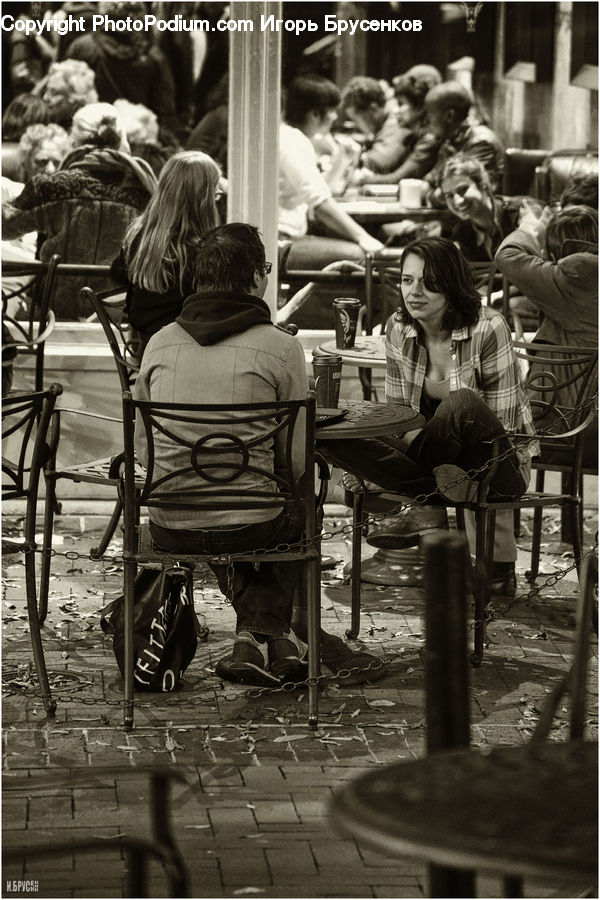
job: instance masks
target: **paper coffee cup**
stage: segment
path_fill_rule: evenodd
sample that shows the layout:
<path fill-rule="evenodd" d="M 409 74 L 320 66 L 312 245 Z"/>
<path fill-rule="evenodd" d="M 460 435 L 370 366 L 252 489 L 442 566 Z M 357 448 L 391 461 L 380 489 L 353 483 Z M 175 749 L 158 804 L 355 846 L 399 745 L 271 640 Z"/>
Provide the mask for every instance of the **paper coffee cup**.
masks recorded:
<path fill-rule="evenodd" d="M 343 361 L 340 355 L 313 355 L 313 370 L 315 381 L 316 405 L 321 408 L 334 409 L 338 407 Z"/>
<path fill-rule="evenodd" d="M 422 203 L 422 183 L 420 179 L 402 179 L 400 182 L 399 198 L 400 204 L 406 208 L 413 209 L 420 208 Z"/>
<path fill-rule="evenodd" d="M 354 347 L 356 335 L 358 318 L 360 307 L 360 301 L 355 298 L 335 298 L 333 302 L 335 321 L 336 347 L 340 349 L 350 349 Z"/>

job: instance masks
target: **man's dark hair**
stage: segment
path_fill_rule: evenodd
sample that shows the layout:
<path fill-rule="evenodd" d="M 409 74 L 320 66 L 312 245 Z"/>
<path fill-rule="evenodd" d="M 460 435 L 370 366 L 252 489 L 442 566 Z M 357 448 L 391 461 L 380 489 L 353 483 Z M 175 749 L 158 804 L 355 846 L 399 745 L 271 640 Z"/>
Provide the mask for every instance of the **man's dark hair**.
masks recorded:
<path fill-rule="evenodd" d="M 384 108 L 387 98 L 382 86 L 375 78 L 364 76 L 354 76 L 347 84 L 342 93 L 342 102 L 345 108 L 351 107 L 360 112 L 368 109 L 373 103 L 377 106 Z"/>
<path fill-rule="evenodd" d="M 598 175 L 595 173 L 589 173 L 585 175 L 574 176 L 567 184 L 564 189 L 560 198 L 560 202 L 562 207 L 569 205 L 580 205 L 589 206 L 595 209 L 598 209 Z"/>
<path fill-rule="evenodd" d="M 561 209 L 550 221 L 547 227 L 545 237 L 545 247 L 548 258 L 557 261 L 569 255 L 580 252 L 598 252 L 598 211 L 589 206 L 579 205 L 569 205 L 568 208 Z"/>
<path fill-rule="evenodd" d="M 442 321 L 442 329 L 449 331 L 458 328 L 474 325 L 480 316 L 481 308 L 481 298 L 475 288 L 473 276 L 465 258 L 453 242 L 445 238 L 428 238 L 408 243 L 402 252 L 401 273 L 407 257 L 412 253 L 424 261 L 423 276 L 426 289 L 444 294 L 447 299 L 447 305 Z M 410 316 L 402 298 L 398 312 L 403 322 L 419 328 L 418 322 Z"/>
<path fill-rule="evenodd" d="M 455 113 L 455 119 L 456 123 L 461 123 L 466 119 L 473 102 L 473 98 L 470 92 L 460 83 L 456 81 L 451 81 L 437 85 L 428 92 L 425 98 L 425 103 L 428 108 L 434 107 L 438 110 L 444 112 L 448 110 L 453 109 Z"/>
<path fill-rule="evenodd" d="M 193 252 L 194 288 L 198 291 L 207 289 L 248 293 L 252 286 L 252 281 L 255 271 L 265 269 L 265 250 L 258 229 L 251 225 L 239 222 L 234 222 L 216 227 L 206 232 L 199 240 Z"/>
<path fill-rule="evenodd" d="M 315 112 L 319 116 L 323 116 L 326 112 L 339 106 L 341 98 L 340 92 L 334 83 L 323 77 L 314 75 L 298 76 L 292 81 L 287 90 L 285 106 L 285 118 L 288 124 L 297 127 L 304 125 L 310 112 Z"/>

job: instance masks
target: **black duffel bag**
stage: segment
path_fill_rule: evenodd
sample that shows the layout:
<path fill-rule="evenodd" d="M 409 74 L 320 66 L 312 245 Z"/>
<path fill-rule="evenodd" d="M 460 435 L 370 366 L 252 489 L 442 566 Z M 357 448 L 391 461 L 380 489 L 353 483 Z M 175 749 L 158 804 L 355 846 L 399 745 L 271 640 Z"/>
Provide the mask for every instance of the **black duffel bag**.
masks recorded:
<path fill-rule="evenodd" d="M 177 687 L 183 674 L 195 655 L 198 637 L 206 640 L 208 629 L 202 629 L 194 610 L 192 568 L 186 565 L 180 564 L 167 569 L 141 568 L 135 579 L 133 640 L 134 644 L 134 687 L 140 691 L 169 692 Z M 113 649 L 122 676 L 124 676 L 124 598 L 122 594 L 103 609 L 101 615 L 101 626 L 104 632 L 113 635 Z"/>

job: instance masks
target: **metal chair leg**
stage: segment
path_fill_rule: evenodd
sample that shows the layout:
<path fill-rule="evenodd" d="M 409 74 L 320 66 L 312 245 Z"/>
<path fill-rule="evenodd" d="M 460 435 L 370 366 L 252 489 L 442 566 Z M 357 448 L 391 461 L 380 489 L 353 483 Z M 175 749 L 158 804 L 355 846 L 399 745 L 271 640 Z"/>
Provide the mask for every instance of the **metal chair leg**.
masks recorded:
<path fill-rule="evenodd" d="M 320 629 L 321 607 L 320 600 L 320 557 L 321 549 L 319 540 L 317 548 L 317 556 L 307 564 L 307 580 L 308 646 L 308 701 L 309 711 L 308 720 L 310 728 L 316 730 L 318 726 L 318 713 L 320 662 Z"/>
<path fill-rule="evenodd" d="M 51 570 L 52 544 L 54 517 L 56 509 L 56 479 L 50 475 L 46 480 L 46 496 L 44 514 L 42 553 L 40 571 L 40 585 L 38 603 L 38 614 L 40 626 L 44 624 L 47 615 L 48 607 L 49 585 Z"/>
<path fill-rule="evenodd" d="M 489 599 L 489 580 L 490 570 L 487 564 L 489 541 L 487 531 L 489 523 L 487 510 L 477 509 L 475 513 L 476 535 L 476 553 L 474 585 L 475 614 L 474 623 L 474 649 L 470 659 L 473 666 L 478 667 L 482 664 L 485 638 L 485 619 L 486 609 Z"/>
<path fill-rule="evenodd" d="M 361 555 L 364 526 L 363 507 L 364 503 L 363 496 L 355 492 L 352 497 L 353 518 L 352 525 L 351 570 L 351 626 L 346 632 L 346 638 L 351 639 L 357 638 L 360 628 L 361 579 L 362 560 Z"/>
<path fill-rule="evenodd" d="M 25 571 L 28 618 L 33 655 L 43 703 L 48 717 L 54 717 L 56 710 L 56 701 L 52 698 L 46 666 L 43 646 L 40 629 L 36 591 L 35 553 L 33 549 L 29 549 L 25 555 Z M 33 547 L 32 543 L 28 542 L 29 547 Z"/>
<path fill-rule="evenodd" d="M 172 832 L 169 800 L 171 775 L 167 772 L 151 772 L 151 819 L 153 836 L 155 841 L 167 849 L 170 856 L 168 871 L 171 897 L 184 898 L 189 895 L 189 888 L 187 871 L 181 854 L 175 843 Z M 131 896 L 142 896 L 138 894 Z"/>
<path fill-rule="evenodd" d="M 569 504 L 572 524 L 571 542 L 573 547 L 574 558 L 579 578 L 581 571 L 582 560 L 583 554 L 583 530 L 582 526 L 583 516 L 583 501 L 581 497 L 573 504 Z"/>
<path fill-rule="evenodd" d="M 541 507 L 535 507 L 533 513 L 533 527 L 531 557 L 531 568 L 526 573 L 526 577 L 529 582 L 535 581 L 539 573 L 539 568 L 541 541 L 542 523 L 542 517 L 543 511 Z M 535 488 L 536 492 L 544 492 L 545 472 L 539 469 L 536 473 L 536 484 Z"/>
<path fill-rule="evenodd" d="M 117 498 L 110 520 L 98 546 L 90 549 L 90 557 L 93 559 L 100 559 L 104 554 L 109 544 L 113 537 L 121 518 L 123 506 L 121 500 Z"/>
<path fill-rule="evenodd" d="M 133 633 L 134 590 L 137 567 L 135 560 L 128 559 L 124 560 L 124 728 L 126 732 L 132 730 L 134 717 L 134 658 Z"/>

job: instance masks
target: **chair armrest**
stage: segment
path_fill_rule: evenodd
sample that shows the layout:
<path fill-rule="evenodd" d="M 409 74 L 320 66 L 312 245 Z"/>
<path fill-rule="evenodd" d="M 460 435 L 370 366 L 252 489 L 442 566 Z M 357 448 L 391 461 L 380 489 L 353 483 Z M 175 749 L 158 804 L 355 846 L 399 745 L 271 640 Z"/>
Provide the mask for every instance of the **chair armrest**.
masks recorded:
<path fill-rule="evenodd" d="M 125 458 L 125 452 L 121 452 L 111 458 L 109 469 L 109 478 L 118 478 L 120 474 L 120 469 L 124 462 Z"/>

